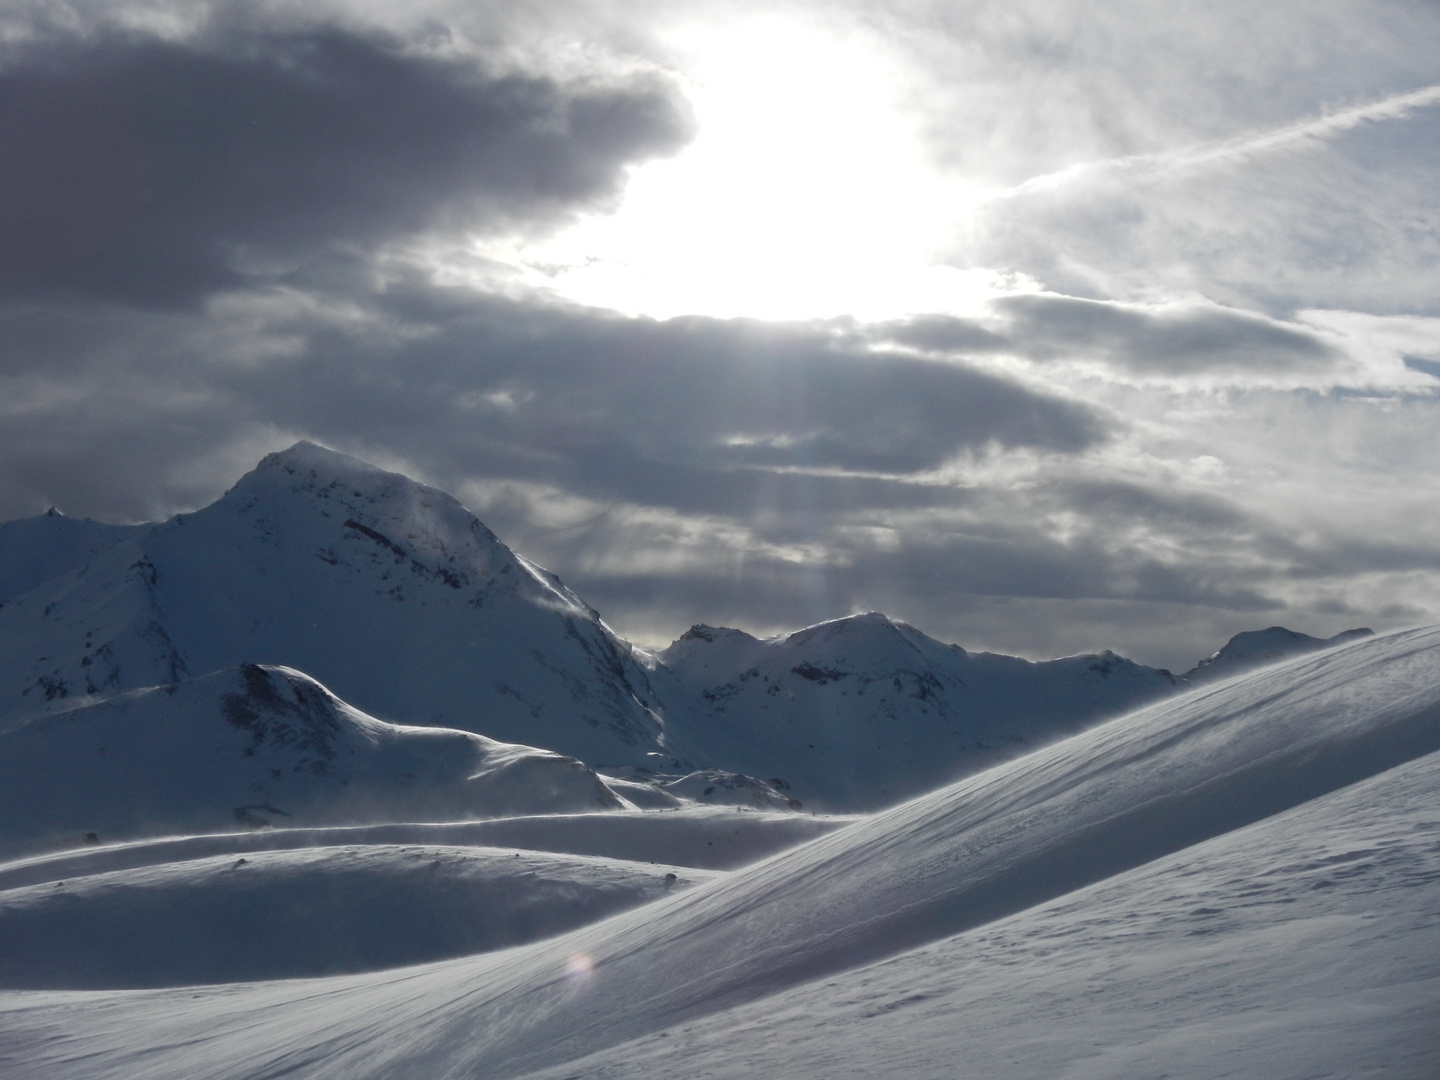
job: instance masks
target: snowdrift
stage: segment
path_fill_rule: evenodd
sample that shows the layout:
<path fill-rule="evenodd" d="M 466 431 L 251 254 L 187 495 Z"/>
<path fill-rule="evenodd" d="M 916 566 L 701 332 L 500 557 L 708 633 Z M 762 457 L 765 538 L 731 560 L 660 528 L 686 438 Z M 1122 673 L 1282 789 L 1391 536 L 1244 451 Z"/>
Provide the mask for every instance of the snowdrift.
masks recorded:
<path fill-rule="evenodd" d="M 198 990 L 84 996 L 41 993 L 3 997 L 4 1064 L 16 1077 L 263 1076 L 345 1077 L 574 1075 L 588 1059 L 620 1075 L 644 1075 L 659 1039 L 698 1037 L 682 1046 L 692 1075 L 735 1075 L 738 1057 L 786 1073 L 805 1056 L 789 1042 L 750 1044 L 765 1014 L 806 1030 L 809 1049 L 835 1031 L 815 1031 L 787 1007 L 795 999 L 842 1017 L 858 985 L 847 976 L 890 963 L 909 970 L 928 949 L 974 957 L 963 982 L 1007 987 L 1012 1008 L 1042 1016 L 1075 1011 L 1082 984 L 1058 976 L 1058 1001 L 1038 978 L 1022 993 L 1013 977 L 1025 964 L 985 947 L 1028 917 L 1052 921 L 1064 896 L 1108 928 L 1127 917 L 1127 897 L 1167 897 L 1185 858 L 1200 867 L 1189 893 L 1236 896 L 1247 877 L 1231 878 L 1224 846 L 1275 854 L 1297 830 L 1310 841 L 1330 828 L 1404 834 L 1395 861 L 1409 878 L 1398 945 L 1386 952 L 1313 889 L 1310 911 L 1337 931 L 1355 968 L 1347 985 L 1377 1003 L 1407 1068 L 1427 1063 L 1425 1047 L 1366 957 L 1408 956 L 1406 1000 L 1425 1008 L 1440 1000 L 1440 967 L 1417 955 L 1418 929 L 1440 924 L 1440 869 L 1435 868 L 1436 751 L 1440 751 L 1440 628 L 1369 639 L 1162 702 L 716 880 L 548 942 L 397 973 Z M 1153 925 L 1152 953 L 1181 965 L 1177 978 L 1197 996 L 1135 1013 L 1135 998 L 1086 1046 L 1141 1041 L 1155 1048 L 1177 1022 L 1203 1016 L 1214 1034 L 1240 1023 L 1257 987 L 1244 982 L 1250 945 L 1273 962 L 1270 986 L 1304 970 L 1306 936 L 1273 917 L 1252 935 L 1231 935 L 1224 959 L 1238 985 L 1217 976 L 1217 958 L 1172 948 L 1212 914 L 1192 909 L 1178 926 Z M 932 1046 L 939 1023 L 922 998 L 881 999 L 884 1046 L 904 1057 L 908 1015 L 929 1017 Z M 1126 956 L 1124 942 L 1102 942 L 1109 930 L 1077 925 L 1048 946 L 1062 968 L 1068 954 Z M 1294 893 L 1318 871 L 1336 880 L 1350 855 L 1343 851 L 1291 866 L 1278 887 Z M 1191 1054 L 1199 1075 L 1283 1075 Z M 1388 819 L 1385 800 L 1365 801 L 1393 783 L 1408 801 Z M 915 1075 L 954 1075 L 954 1065 L 910 1059 Z M 1327 1039 L 1324 1014 L 1307 1028 L 1311 1039 Z M 1057 1061 L 1090 1053 L 1050 1045 Z M 1324 1049 L 1340 1061 L 1342 1044 Z"/>

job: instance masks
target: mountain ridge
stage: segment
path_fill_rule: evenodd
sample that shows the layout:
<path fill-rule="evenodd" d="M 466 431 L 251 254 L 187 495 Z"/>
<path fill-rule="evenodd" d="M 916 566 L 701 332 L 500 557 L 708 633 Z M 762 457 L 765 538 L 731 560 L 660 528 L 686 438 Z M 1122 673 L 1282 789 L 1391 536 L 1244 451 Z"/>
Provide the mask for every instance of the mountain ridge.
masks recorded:
<path fill-rule="evenodd" d="M 1185 688 L 1192 681 L 1106 652 L 1036 662 L 948 645 L 874 611 L 848 616 L 761 640 L 742 631 L 698 624 L 665 649 L 649 654 L 621 638 L 559 577 L 512 551 L 451 495 L 341 453 L 304 441 L 265 458 L 208 507 L 147 526 L 107 526 L 50 515 L 0 525 L 0 579 L 22 583 L 58 567 L 61 572 L 0 604 L 0 732 L 32 716 L 148 686 L 168 685 L 253 663 L 289 666 L 322 683 L 355 708 L 388 721 L 470 731 L 502 742 L 541 747 L 589 763 L 633 804 L 661 808 L 694 797 L 847 812 L 887 806 Z M 1322 640 L 1274 628 L 1239 636 L 1193 670 L 1203 682 L 1291 653 L 1336 645 L 1359 630 Z M 47 535 L 58 539 L 46 560 L 29 563 Z"/>

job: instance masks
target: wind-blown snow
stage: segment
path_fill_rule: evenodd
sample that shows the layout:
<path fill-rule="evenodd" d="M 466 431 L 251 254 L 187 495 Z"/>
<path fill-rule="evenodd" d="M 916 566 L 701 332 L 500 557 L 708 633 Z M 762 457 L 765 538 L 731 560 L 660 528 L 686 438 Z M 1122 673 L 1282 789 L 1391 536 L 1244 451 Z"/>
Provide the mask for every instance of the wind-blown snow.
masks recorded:
<path fill-rule="evenodd" d="M 498 742 L 464 731 L 390 725 L 348 706 L 310 678 L 289 669 L 249 665 L 165 688 L 153 688 L 38 717 L 0 735 L 0 855 L 98 841 L 230 828 L 267 828 L 276 824 L 448 820 L 558 811 L 575 813 L 621 807 L 621 800 L 583 763 L 545 750 Z"/>
<path fill-rule="evenodd" d="M 1435 628 L 1369 639 L 1159 703 L 696 888 L 545 943 L 394 973 L 201 990 L 90 994 L 0 994 L 1 1061 L 16 1078 L 485 1076 L 674 1075 L 678 1056 L 690 1075 L 753 1075 L 759 1058 L 774 1075 L 865 1074 L 949 1076 L 972 1059 L 985 1075 L 1302 1076 L 1327 1068 L 1339 1075 L 1433 1076 L 1440 959 L 1426 947 L 1440 918 L 1440 823 L 1440 631 Z"/>

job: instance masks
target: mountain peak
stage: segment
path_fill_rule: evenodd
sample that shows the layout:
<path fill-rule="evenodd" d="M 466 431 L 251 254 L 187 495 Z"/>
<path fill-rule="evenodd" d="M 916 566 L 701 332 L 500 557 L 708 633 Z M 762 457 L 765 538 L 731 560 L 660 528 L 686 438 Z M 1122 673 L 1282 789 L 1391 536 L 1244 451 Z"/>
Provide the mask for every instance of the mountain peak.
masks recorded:
<path fill-rule="evenodd" d="M 395 475 L 359 458 L 308 440 L 299 440 L 287 449 L 269 454 L 258 463 L 257 470 L 277 466 L 288 470 L 299 469 L 337 473 L 341 472 L 374 475 Z"/>
<path fill-rule="evenodd" d="M 376 497 L 389 498 L 422 490 L 452 503 L 451 497 L 403 474 L 386 470 L 351 455 L 303 439 L 287 449 L 269 454 L 235 484 L 230 493 L 251 491 L 277 482 L 291 488 L 333 494 L 347 488 L 353 498 Z"/>
<path fill-rule="evenodd" d="M 300 441 L 289 448 L 266 456 L 216 503 L 190 518 L 237 515 L 262 536 L 294 538 L 300 519 L 327 519 L 348 532 L 361 534 L 402 560 L 412 558 L 440 575 L 483 567 L 486 571 L 521 570 L 513 553 L 465 507 L 448 494 L 397 472 L 387 471 L 355 457 L 308 441 Z M 317 535 L 313 542 L 325 546 Z"/>
<path fill-rule="evenodd" d="M 1324 639 L 1297 632 L 1278 625 L 1261 630 L 1241 632 L 1232 637 L 1227 644 L 1183 675 L 1182 679 L 1192 682 L 1206 682 L 1239 674 L 1245 671 L 1293 657 L 1334 647 L 1352 640 L 1374 635 L 1369 627 L 1354 628 Z"/>
<path fill-rule="evenodd" d="M 902 626 L 882 613 L 873 611 L 854 614 L 825 621 L 796 631 L 785 638 L 786 643 L 798 645 L 814 639 L 827 639 L 844 636 L 891 633 L 904 636 Z"/>

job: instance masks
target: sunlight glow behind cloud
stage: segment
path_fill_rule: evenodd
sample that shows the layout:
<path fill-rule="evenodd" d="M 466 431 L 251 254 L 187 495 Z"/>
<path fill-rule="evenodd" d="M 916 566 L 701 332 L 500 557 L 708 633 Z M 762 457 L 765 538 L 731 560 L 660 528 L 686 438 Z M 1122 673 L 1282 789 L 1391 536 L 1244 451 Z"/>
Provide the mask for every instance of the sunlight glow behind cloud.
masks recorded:
<path fill-rule="evenodd" d="M 904 107 L 905 77 L 879 44 L 858 32 L 838 37 L 819 27 L 771 17 L 717 31 L 713 26 L 679 34 L 679 47 L 694 54 L 689 90 L 698 118 L 698 136 L 679 156 L 636 168 L 618 214 L 592 216 L 554 239 L 499 250 L 487 245 L 482 254 L 528 268 L 533 280 L 580 302 L 659 317 L 681 314 L 791 318 L 849 315 L 874 319 L 918 311 L 970 312 L 1007 284 L 1003 274 L 942 266 L 940 258 L 988 192 L 943 175 L 928 159 Z"/>

